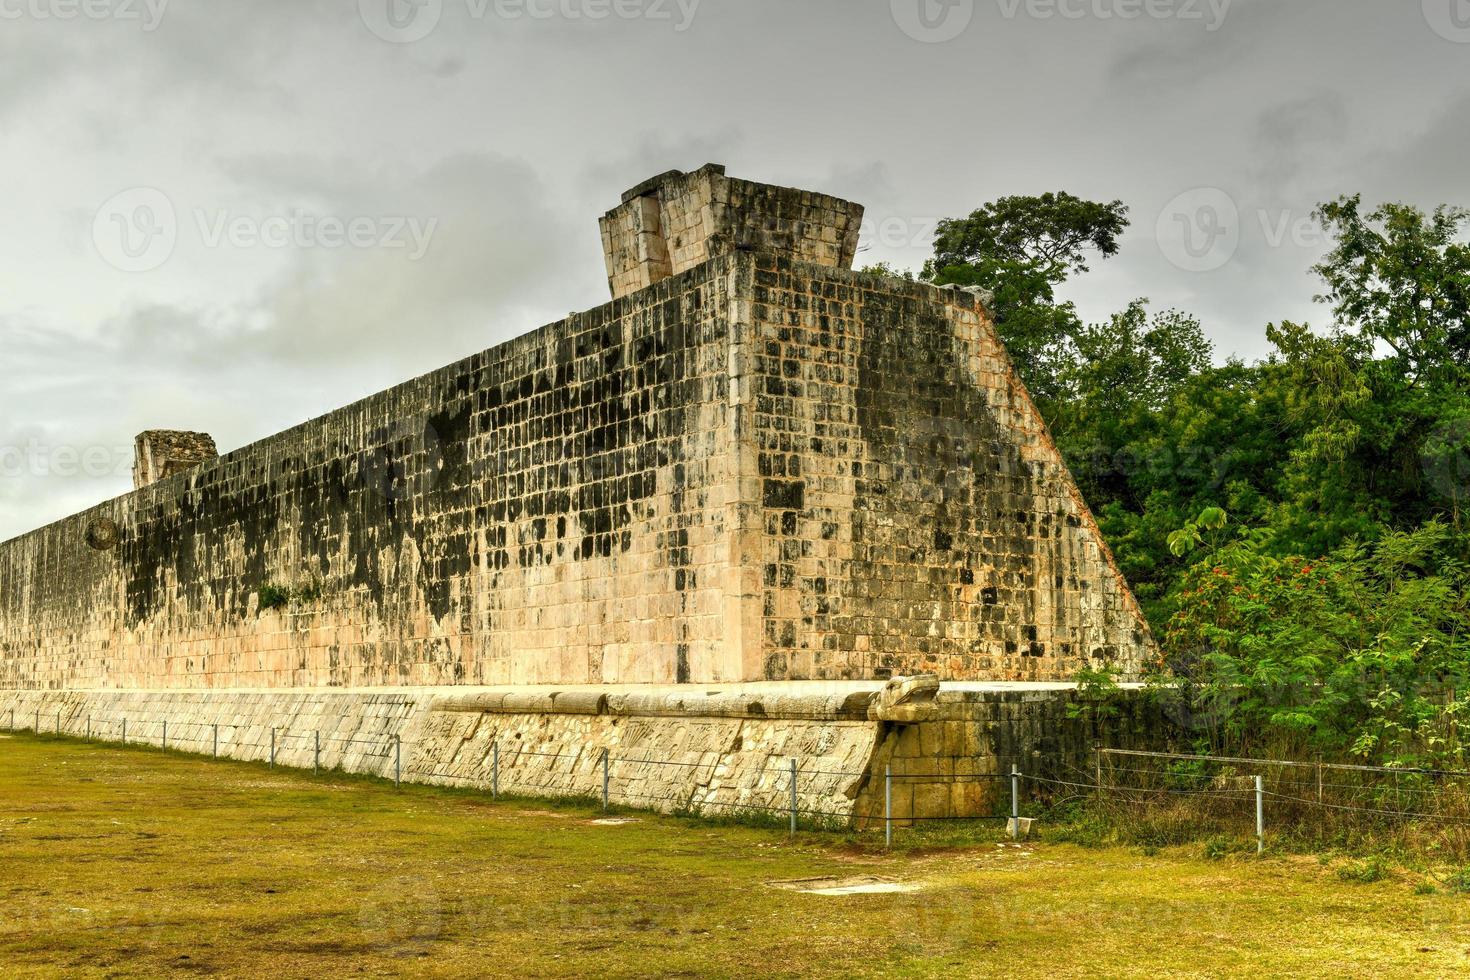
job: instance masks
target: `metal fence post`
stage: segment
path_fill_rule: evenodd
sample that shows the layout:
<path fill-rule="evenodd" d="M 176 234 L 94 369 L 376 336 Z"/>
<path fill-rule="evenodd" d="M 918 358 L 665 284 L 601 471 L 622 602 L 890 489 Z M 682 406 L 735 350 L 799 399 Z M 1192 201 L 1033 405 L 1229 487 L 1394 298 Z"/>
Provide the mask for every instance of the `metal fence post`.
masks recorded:
<path fill-rule="evenodd" d="M 91 738 L 91 732 L 92 724 L 91 726 L 92 716 L 88 713 L 86 720 L 86 738 L 89 742 Z"/>
<path fill-rule="evenodd" d="M 127 742 L 127 720 L 125 716 L 121 720 L 121 741 L 123 746 L 126 746 Z"/>
<path fill-rule="evenodd" d="M 216 723 L 212 725 L 212 757 L 216 759 L 218 758 L 218 724 Z"/>
<path fill-rule="evenodd" d="M 602 807 L 605 813 L 609 807 L 609 785 L 610 781 L 609 770 L 609 763 L 610 753 L 609 749 L 605 748 L 602 754 Z"/>
<path fill-rule="evenodd" d="M 492 798 L 498 798 L 499 792 L 499 756 L 498 741 L 492 744 Z"/>
<path fill-rule="evenodd" d="M 56 730 L 57 734 L 61 734 L 62 730 L 62 721 L 61 723 L 62 714 L 61 710 L 58 710 L 57 713 Z"/>
<path fill-rule="evenodd" d="M 275 757 L 276 751 L 275 747 L 276 741 L 276 731 L 273 726 L 270 731 L 270 748 L 269 767 L 273 769 L 275 762 Z"/>
<path fill-rule="evenodd" d="M 165 751 L 167 748 L 167 742 L 168 726 L 166 718 L 162 723 L 162 741 L 161 746 Z"/>
<path fill-rule="evenodd" d="M 1257 852 L 1259 856 L 1264 850 L 1263 786 L 1263 779 L 1261 775 L 1254 776 L 1256 804 L 1256 816 Z"/>
<path fill-rule="evenodd" d="M 313 769 L 315 774 L 319 773 L 320 761 L 319 762 L 320 752 L 320 735 L 319 731 L 314 731 L 314 764 Z"/>
<path fill-rule="evenodd" d="M 34 730 L 37 735 L 41 734 L 41 730 L 39 726 L 39 717 L 40 713 L 38 708 L 35 712 L 35 717 Z"/>
<path fill-rule="evenodd" d="M 1012 837 L 1018 839 L 1020 834 L 1019 813 L 1019 785 L 1020 773 L 1018 767 L 1013 764 L 1011 768 L 1011 823 L 1010 832 Z"/>
<path fill-rule="evenodd" d="M 1102 776 L 1102 745 L 1100 742 L 1095 744 L 1096 760 L 1096 794 L 1100 797 L 1102 790 L 1103 781 Z"/>
<path fill-rule="evenodd" d="M 887 766 L 885 772 L 885 847 L 891 847 L 892 839 L 892 777 L 891 766 Z"/>
<path fill-rule="evenodd" d="M 798 803 L 798 765 L 797 760 L 793 758 L 790 764 L 790 834 L 794 836 L 797 831 Z"/>
<path fill-rule="evenodd" d="M 395 734 L 394 739 L 394 758 L 395 788 L 401 788 L 401 736 Z"/>

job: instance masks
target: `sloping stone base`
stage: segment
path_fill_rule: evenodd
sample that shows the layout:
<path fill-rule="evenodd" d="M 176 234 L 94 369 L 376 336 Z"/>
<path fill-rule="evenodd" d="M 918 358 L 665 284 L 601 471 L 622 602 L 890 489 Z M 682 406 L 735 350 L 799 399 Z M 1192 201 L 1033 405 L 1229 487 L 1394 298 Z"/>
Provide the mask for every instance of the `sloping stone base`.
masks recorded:
<path fill-rule="evenodd" d="M 995 816 L 1009 799 L 1011 764 L 1038 775 L 1072 771 L 1089 764 L 1092 741 L 1086 725 L 1066 712 L 1076 693 L 1067 688 L 946 690 L 907 722 L 877 720 L 876 690 L 778 683 L 705 691 L 584 688 L 558 690 L 429 688 L 319 691 L 0 691 L 0 727 L 139 744 L 308 769 L 312 767 L 527 796 L 601 798 L 605 779 L 612 804 L 674 812 L 726 815 L 769 813 L 783 820 L 791 805 L 791 763 L 797 762 L 797 805 L 802 823 L 869 826 L 884 819 L 885 773 L 891 770 L 893 820 Z"/>

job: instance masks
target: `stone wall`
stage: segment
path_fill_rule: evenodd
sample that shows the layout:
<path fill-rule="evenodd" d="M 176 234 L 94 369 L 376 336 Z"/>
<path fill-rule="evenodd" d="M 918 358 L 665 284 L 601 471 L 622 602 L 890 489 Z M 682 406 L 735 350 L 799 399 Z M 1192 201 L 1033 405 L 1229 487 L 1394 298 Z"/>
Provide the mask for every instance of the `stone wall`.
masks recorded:
<path fill-rule="evenodd" d="M 1154 648 L 1143 619 L 975 294 L 846 270 L 859 209 L 823 195 L 734 181 L 712 168 L 656 181 L 616 213 L 654 198 L 672 272 L 644 288 L 0 546 L 0 689 L 318 688 L 423 685 L 678 683 L 879 678 L 929 670 L 944 679 L 1068 679 L 1085 664 L 1136 673 Z"/>
<path fill-rule="evenodd" d="M 15 688 L 315 687 L 418 684 L 739 680 L 744 662 L 725 624 L 733 454 L 727 371 L 732 333 L 728 315 L 734 259 L 725 257 L 642 292 L 540 330 L 0 546 L 0 686 Z M 111 521 L 119 541 L 110 551 L 88 548 L 88 528 Z"/>
<path fill-rule="evenodd" d="M 712 163 L 690 174 L 674 171 L 655 177 L 623 194 L 623 203 L 600 220 L 610 290 L 615 298 L 627 295 L 700 265 L 714 257 L 736 250 L 767 252 L 826 267 L 850 269 L 858 247 L 863 208 L 856 204 L 823 194 L 726 177 L 724 167 Z"/>
<path fill-rule="evenodd" d="M 933 672 L 947 679 L 1068 680 L 1083 666 L 1113 665 L 1134 674 L 1153 648 L 1148 628 L 1026 390 L 1015 374 L 978 295 L 889 278 L 815 267 L 764 255 L 756 259 L 748 372 L 740 379 L 750 398 L 752 451 L 741 460 L 755 463 L 761 483 L 761 542 L 745 554 L 760 561 L 763 664 L 768 678 L 850 678 Z"/>
<path fill-rule="evenodd" d="M 1123 700 L 1102 728 L 1067 709 L 1077 695 L 1069 690 L 943 691 L 913 724 L 875 720 L 874 694 L 862 691 L 812 692 L 809 685 L 769 685 L 707 693 L 619 692 L 583 688 L 562 690 L 388 689 L 373 691 L 24 691 L 0 692 L 0 728 L 135 744 L 306 769 L 324 769 L 536 797 L 601 797 L 606 754 L 609 800 L 616 805 L 664 811 L 786 819 L 791 803 L 791 762 L 797 762 L 797 806 L 803 823 L 870 826 L 883 818 L 885 775 L 892 772 L 892 816 L 899 821 L 995 816 L 1009 806 L 1011 766 L 1031 775 L 1076 781 L 1091 770 L 1097 738 L 1125 748 L 1162 730 L 1144 702 Z M 1048 785 L 1033 778 L 1024 785 L 1028 796 L 1048 796 Z"/>
<path fill-rule="evenodd" d="M 134 488 L 138 489 L 178 473 L 184 472 L 218 455 L 214 439 L 206 433 L 166 430 L 149 430 L 138 435 L 135 440 L 135 463 L 133 471 Z"/>

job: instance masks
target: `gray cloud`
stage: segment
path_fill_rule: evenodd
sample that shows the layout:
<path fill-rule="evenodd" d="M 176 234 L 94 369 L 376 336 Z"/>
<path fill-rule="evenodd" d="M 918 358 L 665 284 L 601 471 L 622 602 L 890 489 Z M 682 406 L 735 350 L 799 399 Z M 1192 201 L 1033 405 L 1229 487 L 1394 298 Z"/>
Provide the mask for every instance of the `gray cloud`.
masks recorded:
<path fill-rule="evenodd" d="M 1002 195 L 1061 190 L 1133 206 L 1124 252 L 1067 289 L 1089 319 L 1100 320 L 1138 295 L 1200 315 L 1222 353 L 1263 354 L 1263 324 L 1285 317 L 1323 321 L 1309 270 L 1321 247 L 1293 233 L 1315 204 L 1345 192 L 1431 205 L 1464 197 L 1463 162 L 1470 150 L 1470 48 L 1435 34 L 1416 4 L 1362 0 L 1234 0 L 1217 31 L 1180 19 L 1043 16 L 1024 3 L 976 0 L 971 21 L 948 42 L 924 43 L 903 32 L 883 0 L 701 0 L 683 31 L 667 20 L 475 17 L 468 0 L 444 0 L 441 23 L 419 42 L 396 45 L 373 35 L 354 0 L 172 3 L 154 31 L 124 22 L 7 21 L 0 35 L 0 193 L 8 234 L 0 236 L 0 461 L 60 447 L 127 447 L 139 429 L 162 426 L 209 429 L 227 450 L 607 298 L 595 218 L 651 173 L 722 161 L 733 174 L 847 195 L 869 207 L 862 260 L 916 268 L 927 255 L 932 225 Z M 292 213 L 347 219 L 411 216 L 437 223 L 420 260 L 388 247 L 262 246 L 204 242 L 195 216 L 224 214 L 258 223 Z M 101 473 L 30 463 L 0 472 L 0 537 L 10 536 L 127 489 L 126 468 Z M 92 234 L 100 205 L 139 186 L 163 192 L 178 216 L 178 244 L 157 268 L 131 273 L 107 265 Z M 1224 190 L 1240 211 L 1239 245 L 1227 262 L 1205 273 L 1181 269 L 1154 238 L 1170 201 L 1199 187 Z"/>

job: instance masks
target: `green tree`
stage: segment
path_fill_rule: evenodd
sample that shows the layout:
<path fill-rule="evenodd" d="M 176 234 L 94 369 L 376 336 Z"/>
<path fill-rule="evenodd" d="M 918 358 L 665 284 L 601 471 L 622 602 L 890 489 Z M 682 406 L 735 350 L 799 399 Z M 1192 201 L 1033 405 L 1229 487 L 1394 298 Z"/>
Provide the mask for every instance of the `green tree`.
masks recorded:
<path fill-rule="evenodd" d="M 1275 555 L 1261 545 L 1270 535 L 1246 531 L 1216 548 L 1203 548 L 1203 558 L 1183 575 L 1182 603 L 1164 634 L 1171 667 L 1201 687 L 1199 697 L 1221 718 L 1233 748 L 1300 749 L 1353 754 L 1381 764 L 1464 764 L 1456 719 L 1468 705 L 1455 699 L 1470 678 L 1470 571 L 1458 556 L 1454 535 L 1445 525 L 1431 522 L 1416 530 L 1388 532 L 1371 544 L 1350 540 L 1318 558 Z M 1176 532 L 1174 543 L 1184 551 L 1203 543 L 1197 529 Z"/>
<path fill-rule="evenodd" d="M 937 284 L 978 285 L 993 291 L 995 323 L 1021 376 L 1048 418 L 1061 393 L 1059 376 L 1066 363 L 1069 343 L 1081 326 L 1072 303 L 1057 303 L 1055 291 L 1071 275 L 1087 271 L 1091 258 L 1117 255 L 1119 238 L 1127 226 L 1127 207 L 1117 200 L 1103 205 L 1060 192 L 1033 196 L 1009 196 L 983 206 L 965 217 L 939 223 L 934 258 L 925 265 L 922 277 Z"/>
<path fill-rule="evenodd" d="M 1416 383 L 1455 383 L 1470 364 L 1470 246 L 1456 239 L 1470 212 L 1462 208 L 1442 206 L 1429 215 L 1407 204 L 1384 204 L 1364 215 L 1359 194 L 1322 205 L 1314 214 L 1335 239 L 1335 248 L 1315 269 L 1327 288 L 1319 299 L 1331 305 L 1339 327 L 1357 338 L 1366 357 L 1380 343 L 1389 347 L 1400 370 Z"/>

